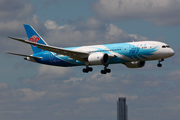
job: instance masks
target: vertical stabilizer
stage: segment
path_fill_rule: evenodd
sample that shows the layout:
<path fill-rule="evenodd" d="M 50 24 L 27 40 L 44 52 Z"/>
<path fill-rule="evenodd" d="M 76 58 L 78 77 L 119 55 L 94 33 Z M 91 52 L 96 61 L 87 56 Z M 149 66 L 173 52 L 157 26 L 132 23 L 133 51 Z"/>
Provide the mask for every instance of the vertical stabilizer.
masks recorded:
<path fill-rule="evenodd" d="M 39 43 L 39 44 L 48 45 L 43 39 L 36 31 L 31 25 L 25 24 L 24 25 L 24 26 L 26 33 L 28 37 L 28 40 L 32 42 Z M 36 46 L 32 45 L 31 45 L 33 53 L 35 53 L 33 54 L 37 53 L 44 51 Z"/>

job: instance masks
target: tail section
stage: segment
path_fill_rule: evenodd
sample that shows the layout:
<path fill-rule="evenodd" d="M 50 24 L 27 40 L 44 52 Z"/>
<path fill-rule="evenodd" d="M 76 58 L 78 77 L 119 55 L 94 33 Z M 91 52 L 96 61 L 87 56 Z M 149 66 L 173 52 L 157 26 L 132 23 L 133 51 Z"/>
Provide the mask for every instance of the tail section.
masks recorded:
<path fill-rule="evenodd" d="M 28 40 L 32 42 L 39 43 L 39 44 L 48 45 L 43 39 L 36 31 L 31 25 L 24 24 L 24 27 L 26 31 L 27 37 L 28 35 Z M 33 53 L 35 54 L 36 53 L 42 52 L 43 50 L 34 45 L 31 45 Z"/>

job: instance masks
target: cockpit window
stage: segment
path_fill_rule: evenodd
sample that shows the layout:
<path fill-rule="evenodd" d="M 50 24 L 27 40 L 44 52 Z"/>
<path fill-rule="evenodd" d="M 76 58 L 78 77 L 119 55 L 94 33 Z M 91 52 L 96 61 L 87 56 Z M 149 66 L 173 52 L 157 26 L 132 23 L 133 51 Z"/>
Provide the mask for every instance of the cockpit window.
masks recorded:
<path fill-rule="evenodd" d="M 170 46 L 166 45 L 167 48 L 170 48 Z"/>
<path fill-rule="evenodd" d="M 167 45 L 163 45 L 162 48 L 169 48 L 171 47 Z"/>

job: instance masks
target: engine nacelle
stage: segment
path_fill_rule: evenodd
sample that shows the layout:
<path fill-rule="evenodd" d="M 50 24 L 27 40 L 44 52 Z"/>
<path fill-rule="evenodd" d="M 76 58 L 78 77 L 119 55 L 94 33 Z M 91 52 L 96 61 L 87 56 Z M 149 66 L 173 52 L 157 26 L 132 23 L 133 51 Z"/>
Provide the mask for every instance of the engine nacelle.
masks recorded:
<path fill-rule="evenodd" d="M 88 57 L 88 62 L 92 65 L 104 65 L 108 64 L 109 60 L 109 58 L 108 54 L 104 53 L 103 53 L 97 52 L 99 53 L 91 53 Z"/>
<path fill-rule="evenodd" d="M 126 67 L 131 68 L 140 68 L 144 66 L 145 65 L 145 61 L 135 61 L 133 62 L 129 62 L 125 63 Z"/>

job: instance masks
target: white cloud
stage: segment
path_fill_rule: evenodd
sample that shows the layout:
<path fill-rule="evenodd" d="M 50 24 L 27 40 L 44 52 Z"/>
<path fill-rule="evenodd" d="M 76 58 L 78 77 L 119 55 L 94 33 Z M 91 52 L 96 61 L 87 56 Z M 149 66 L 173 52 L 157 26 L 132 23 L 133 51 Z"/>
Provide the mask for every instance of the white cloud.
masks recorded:
<path fill-rule="evenodd" d="M 38 72 L 38 73 L 37 77 L 42 80 L 47 80 L 51 79 L 51 80 L 53 79 L 62 78 L 70 74 L 72 74 L 72 68 L 63 67 L 53 66 L 44 65 L 40 65 Z"/>
<path fill-rule="evenodd" d="M 148 38 L 141 36 L 133 34 L 129 34 L 124 31 L 116 26 L 112 24 L 108 24 L 101 22 L 98 20 L 92 17 L 90 18 L 88 18 L 87 21 L 80 21 L 75 24 L 71 25 L 72 24 L 67 24 L 63 26 L 59 26 L 53 21 L 47 20 L 44 25 L 49 31 L 46 38 L 47 40 L 51 40 L 52 41 L 47 41 L 48 43 L 53 44 L 56 46 L 62 46 L 60 47 L 68 46 L 72 46 L 91 45 L 98 44 L 115 43 L 131 41 L 139 41 L 148 40 Z"/>
<path fill-rule="evenodd" d="M 1 18 L 0 25 L 0 36 L 6 37 L 3 35 L 6 35 L 8 33 L 14 35 L 15 35 L 16 32 L 16 35 L 22 35 L 22 32 L 25 32 L 21 30 L 23 24 L 28 23 L 32 23 L 30 24 L 37 25 L 38 23 L 37 16 L 32 13 L 34 13 L 34 9 L 33 5 L 29 3 L 25 3 L 24 1 L 20 0 L 1 0 L 0 9 L 0 20 Z"/>
<path fill-rule="evenodd" d="M 144 81 L 144 85 L 150 87 L 158 87 L 161 82 L 159 81 Z"/>
<path fill-rule="evenodd" d="M 54 21 L 48 20 L 44 23 L 44 26 L 48 29 L 56 29 L 58 26 Z"/>
<path fill-rule="evenodd" d="M 97 97 L 90 97 L 88 98 L 79 98 L 77 101 L 77 103 L 92 103 L 97 102 L 101 99 Z"/>
<path fill-rule="evenodd" d="M 118 20 L 135 19 L 143 19 L 151 21 L 159 25 L 173 25 L 180 24 L 180 18 L 178 14 L 179 14 L 180 8 L 180 1 L 178 0 L 110 0 L 112 1 L 106 0 L 99 0 L 99 1 L 95 3 L 93 7 L 95 12 L 102 18 L 105 19 L 115 20 L 120 21 Z"/>
<path fill-rule="evenodd" d="M 108 102 L 116 102 L 117 98 L 121 96 L 124 97 L 126 97 L 128 99 L 134 100 L 138 98 L 138 96 L 136 95 L 129 95 L 120 93 L 116 93 L 108 94 L 110 93 L 105 93 L 102 95 L 102 99 L 107 101 Z"/>
<path fill-rule="evenodd" d="M 167 78 L 169 79 L 167 80 L 180 80 L 180 71 L 178 70 L 174 71 L 173 71 L 167 74 L 166 77 Z"/>
<path fill-rule="evenodd" d="M 8 87 L 8 85 L 4 83 L 0 83 L 0 89 L 2 90 L 3 89 L 7 89 Z"/>
<path fill-rule="evenodd" d="M 113 82 L 116 78 L 116 75 L 115 77 L 111 74 L 101 75 L 99 71 L 98 73 L 95 73 L 91 75 L 92 76 L 87 79 L 90 83 L 91 82 L 101 83 L 105 82 L 109 83 Z"/>
<path fill-rule="evenodd" d="M 82 81 L 84 79 L 82 78 L 71 78 L 68 80 L 64 80 L 65 83 L 72 82 Z"/>
<path fill-rule="evenodd" d="M 122 80 L 123 83 L 128 84 L 131 82 L 128 80 Z"/>
<path fill-rule="evenodd" d="M 178 106 L 172 106 L 167 108 L 173 111 L 179 111 L 180 109 L 180 105 L 176 105 Z"/>
<path fill-rule="evenodd" d="M 169 75 L 171 76 L 180 75 L 180 71 L 178 70 L 174 71 L 173 71 L 168 74 Z"/>
<path fill-rule="evenodd" d="M 37 82 L 38 80 L 38 84 L 33 84 L 25 83 L 21 86 L 25 87 L 26 85 L 30 86 L 28 88 L 14 89 L 9 89 L 5 91 L 0 91 L 0 106 L 1 104 L 0 113 L 2 118 L 6 118 L 6 114 L 10 115 L 17 114 L 21 117 L 25 115 L 32 115 L 27 119 L 34 119 L 33 115 L 43 114 L 39 119 L 48 119 L 47 116 L 54 116 L 51 118 L 56 119 L 62 118 L 65 119 L 70 119 L 69 116 L 75 116 L 74 119 L 77 120 L 81 117 L 83 119 L 88 117 L 89 113 L 98 119 L 102 119 L 107 118 L 102 115 L 109 112 L 107 120 L 116 116 L 116 103 L 119 97 L 127 97 L 127 103 L 130 109 L 131 113 L 135 119 L 139 118 L 139 113 L 144 113 L 140 118 L 144 119 L 148 116 L 157 117 L 153 114 L 161 114 L 163 109 L 165 113 L 172 113 L 180 111 L 178 107 L 174 108 L 174 103 L 177 102 L 178 104 L 179 96 L 179 84 L 174 85 L 170 84 L 165 85 L 166 81 L 162 76 L 157 77 L 151 75 L 147 76 L 142 73 L 136 74 L 121 73 L 105 75 L 102 76 L 99 72 L 94 74 L 82 75 L 83 73 L 78 74 L 77 76 L 73 74 L 73 77 L 66 78 L 62 78 L 51 80 L 55 78 L 50 78 L 45 81 L 39 79 L 41 75 L 48 74 L 48 65 L 46 69 L 40 65 L 41 71 L 40 69 L 38 74 L 34 77 L 28 79 L 28 81 Z M 50 76 L 55 72 L 55 76 L 59 73 L 53 68 L 49 68 Z M 164 79 L 158 83 L 158 79 Z M 152 83 L 146 81 L 151 79 Z M 140 79 L 146 77 L 146 80 Z M 154 87 L 152 90 L 151 83 Z M 163 119 L 164 115 L 159 118 Z M 132 108 L 135 111 L 131 111 Z M 166 118 L 169 115 L 165 115 Z M 128 117 L 132 118 L 132 116 Z M 81 76 L 83 79 L 82 81 Z M 172 110 L 174 111 L 167 111 Z"/>
<path fill-rule="evenodd" d="M 39 29 L 42 31 L 44 30 L 43 26 L 41 22 L 39 22 L 38 16 L 33 13 L 35 13 L 35 9 L 31 3 L 28 3 L 22 0 L 0 0 L 1 1 L 0 6 L 0 28 L 0 43 L 2 46 L 0 51 L 3 52 L 7 51 L 7 50 L 11 51 L 11 50 L 22 53 L 22 51 L 29 53 L 30 53 L 28 49 L 25 49 L 27 46 L 23 44 L 17 44 L 17 42 L 14 42 L 8 38 L 6 37 L 9 36 L 17 37 L 25 39 L 27 38 L 25 31 L 23 27 L 23 24 L 31 24 L 31 25 L 36 27 L 36 30 L 40 30 Z"/>
<path fill-rule="evenodd" d="M 33 91 L 32 89 L 24 88 L 25 89 L 20 89 L 17 91 L 22 91 L 23 92 L 25 96 L 22 98 L 20 99 L 23 101 L 27 101 L 25 102 L 30 101 L 31 101 L 39 99 L 43 97 L 46 93 L 46 91 Z"/>
<path fill-rule="evenodd" d="M 0 113 L 5 114 L 7 113 L 8 114 L 19 114 L 24 112 L 22 111 L 3 111 Z"/>

